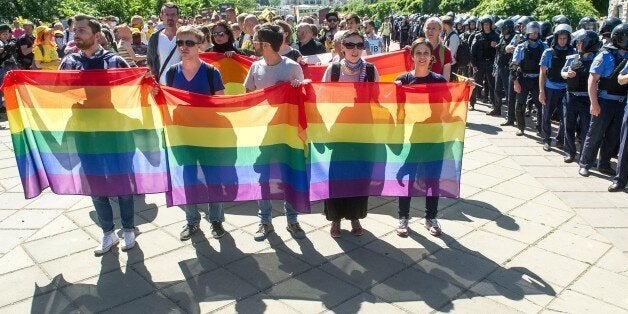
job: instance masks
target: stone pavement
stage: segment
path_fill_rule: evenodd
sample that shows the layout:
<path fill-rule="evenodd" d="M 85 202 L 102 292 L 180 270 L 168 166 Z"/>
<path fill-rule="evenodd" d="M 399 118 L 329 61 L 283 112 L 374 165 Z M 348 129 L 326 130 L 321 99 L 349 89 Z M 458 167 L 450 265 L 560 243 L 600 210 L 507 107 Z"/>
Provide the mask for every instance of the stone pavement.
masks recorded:
<path fill-rule="evenodd" d="M 577 166 L 563 164 L 559 153 L 545 153 L 535 138 L 515 137 L 513 128 L 498 128 L 501 118 L 489 117 L 480 111 L 470 112 L 464 155 L 461 199 L 441 199 L 439 217 L 445 233 L 439 238 L 432 237 L 421 225 L 423 199 L 413 199 L 411 234 L 407 239 L 396 236 L 396 198 L 371 197 L 369 215 L 364 221 L 365 235 L 357 238 L 345 231 L 341 239 L 332 239 L 320 203 L 314 206 L 314 213 L 299 217 L 308 238 L 296 241 L 285 230 L 286 221 L 276 209 L 274 222 L 277 233 L 262 243 L 251 239 L 258 222 L 255 202 L 229 204 L 226 213 L 227 235 L 219 240 L 209 239 L 209 222 L 202 220 L 203 233 L 185 243 L 177 238 L 186 218 L 179 208 L 166 208 L 163 194 L 136 198 L 137 247 L 126 253 L 115 251 L 96 258 L 92 252 L 102 238 L 89 197 L 57 196 L 48 191 L 34 199 L 24 200 L 7 130 L 0 130 L 0 288 L 0 313 L 58 312 L 245 312 L 317 313 L 329 310 L 340 313 L 457 311 L 462 312 L 628 312 L 628 259 L 627 255 L 628 193 L 604 193 L 609 180 L 599 177 L 582 178 L 577 175 Z"/>

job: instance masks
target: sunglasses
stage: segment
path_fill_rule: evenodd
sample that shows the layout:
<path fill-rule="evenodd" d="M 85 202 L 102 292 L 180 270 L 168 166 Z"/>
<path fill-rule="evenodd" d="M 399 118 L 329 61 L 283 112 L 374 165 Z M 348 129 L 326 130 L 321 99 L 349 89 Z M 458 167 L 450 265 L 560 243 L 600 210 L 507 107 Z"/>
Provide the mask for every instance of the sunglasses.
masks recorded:
<path fill-rule="evenodd" d="M 176 43 L 177 46 L 180 47 L 184 46 L 184 45 L 188 47 L 193 47 L 200 43 L 198 43 L 192 40 L 177 40 Z"/>
<path fill-rule="evenodd" d="M 211 36 L 216 37 L 221 37 L 226 35 L 226 32 L 222 31 L 218 32 L 215 32 L 211 33 Z"/>
<path fill-rule="evenodd" d="M 350 49 L 352 49 L 356 48 L 361 50 L 365 48 L 365 47 L 364 43 L 357 43 L 347 42 L 343 42 L 342 44 L 345 48 Z"/>

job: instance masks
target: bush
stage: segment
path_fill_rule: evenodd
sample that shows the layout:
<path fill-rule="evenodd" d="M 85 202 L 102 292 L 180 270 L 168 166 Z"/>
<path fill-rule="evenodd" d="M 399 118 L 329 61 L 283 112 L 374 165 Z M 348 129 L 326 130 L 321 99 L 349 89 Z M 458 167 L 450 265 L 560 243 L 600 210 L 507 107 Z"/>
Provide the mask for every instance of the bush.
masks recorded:
<path fill-rule="evenodd" d="M 442 0 L 439 6 L 440 13 L 445 13 L 451 11 L 455 13 L 459 13 L 468 12 L 477 6 L 480 2 L 480 0 Z"/>
<path fill-rule="evenodd" d="M 493 14 L 502 16 L 525 15 L 530 14 L 534 15 L 537 20 L 549 20 L 556 15 L 562 14 L 570 18 L 572 24 L 577 24 L 580 19 L 585 16 L 592 16 L 596 17 L 600 15 L 588 0 L 536 0 L 532 1 L 526 0 L 482 0 L 478 6 L 471 12 L 478 16 L 485 14 Z"/>

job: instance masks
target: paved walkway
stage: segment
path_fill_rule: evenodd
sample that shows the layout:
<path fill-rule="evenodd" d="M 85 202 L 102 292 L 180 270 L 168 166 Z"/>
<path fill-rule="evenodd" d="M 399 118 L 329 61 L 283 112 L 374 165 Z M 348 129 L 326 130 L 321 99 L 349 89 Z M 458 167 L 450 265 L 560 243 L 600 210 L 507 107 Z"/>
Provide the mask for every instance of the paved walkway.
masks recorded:
<path fill-rule="evenodd" d="M 255 202 L 229 204 L 226 220 L 227 235 L 219 240 L 205 238 L 210 234 L 209 222 L 202 220 L 202 232 L 190 242 L 179 242 L 178 235 L 184 223 L 184 214 L 179 208 L 167 208 L 162 194 L 137 198 L 136 218 L 138 247 L 126 253 L 116 250 L 98 259 L 92 252 L 100 241 L 101 233 L 89 198 L 77 196 L 58 196 L 48 192 L 34 199 L 24 200 L 14 159 L 8 130 L 0 130 L 0 288 L 0 313 L 41 312 L 225 312 L 251 312 L 314 313 L 330 310 L 343 313 L 364 312 L 384 313 L 446 311 L 475 312 L 628 312 L 628 228 L 628 193 L 604 193 L 609 181 L 600 177 L 580 178 L 576 166 L 563 164 L 561 156 L 555 152 L 545 153 L 534 138 L 516 137 L 512 128 L 503 129 L 497 125 L 503 120 L 477 111 L 470 113 L 466 137 L 461 200 L 442 199 L 439 216 L 445 232 L 440 238 L 434 238 L 422 227 L 420 217 L 412 220 L 409 238 L 400 238 L 392 231 L 396 224 L 396 199 L 371 197 L 369 214 L 363 223 L 367 233 L 359 238 L 345 231 L 339 240 L 328 236 L 329 224 L 321 213 L 321 203 L 314 206 L 315 213 L 299 217 L 308 239 L 296 241 L 285 230 L 286 220 L 276 210 L 274 222 L 277 232 L 263 242 L 256 242 L 251 238 L 258 222 Z M 422 217 L 422 199 L 413 199 L 411 216 Z"/>

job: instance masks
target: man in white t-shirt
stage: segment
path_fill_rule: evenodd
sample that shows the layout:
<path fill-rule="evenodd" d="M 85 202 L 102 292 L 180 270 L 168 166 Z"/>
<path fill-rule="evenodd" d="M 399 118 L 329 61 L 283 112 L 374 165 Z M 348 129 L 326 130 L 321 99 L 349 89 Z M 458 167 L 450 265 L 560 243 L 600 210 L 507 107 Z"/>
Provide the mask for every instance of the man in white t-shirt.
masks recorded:
<path fill-rule="evenodd" d="M 160 18 L 164 23 L 164 29 L 152 34 L 149 40 L 147 52 L 147 62 L 149 67 L 159 83 L 166 84 L 166 79 L 165 72 L 170 66 L 181 61 L 180 55 L 176 46 L 176 40 L 177 22 L 179 18 L 179 10 L 178 6 L 170 2 L 166 2 L 161 9 Z"/>
<path fill-rule="evenodd" d="M 368 47 L 366 51 L 368 55 L 373 55 L 378 54 L 384 51 L 384 47 L 383 38 L 376 34 L 375 29 L 375 24 L 373 20 L 368 20 L 364 22 L 365 32 L 365 38 L 368 44 Z"/>
<path fill-rule="evenodd" d="M 451 73 L 457 73 L 457 67 L 455 58 L 458 48 L 460 44 L 460 38 L 457 33 L 454 29 L 454 19 L 450 16 L 441 16 L 443 30 L 444 32 L 444 36 L 442 40 L 447 48 L 451 51 L 452 58 Z"/>
<path fill-rule="evenodd" d="M 278 52 L 284 39 L 279 26 L 265 24 L 254 34 L 252 42 L 255 54 L 263 58 L 254 62 L 250 68 L 244 83 L 247 92 L 251 92 L 256 90 L 265 88 L 281 82 L 290 82 L 294 87 L 299 86 L 304 79 L 304 75 L 301 66 L 297 63 L 286 57 L 282 57 Z M 254 239 L 258 241 L 263 241 L 275 229 L 271 223 L 272 215 L 272 205 L 270 200 L 258 200 L 258 215 L 260 219 L 260 223 L 257 231 L 254 235 Z M 297 221 L 297 213 L 289 203 L 284 202 L 284 209 L 288 223 L 287 229 L 295 239 L 301 239 L 305 237 L 305 233 Z"/>

